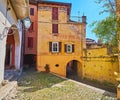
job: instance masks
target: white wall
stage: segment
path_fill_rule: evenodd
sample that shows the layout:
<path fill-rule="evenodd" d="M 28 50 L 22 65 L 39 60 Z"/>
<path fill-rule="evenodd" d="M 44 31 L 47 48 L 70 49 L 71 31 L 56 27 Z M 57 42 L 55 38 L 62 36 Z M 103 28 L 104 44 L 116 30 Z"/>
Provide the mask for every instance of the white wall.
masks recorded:
<path fill-rule="evenodd" d="M 18 20 L 17 28 L 19 29 L 17 34 L 14 34 L 17 36 L 15 36 L 18 41 L 15 40 L 16 44 L 15 45 L 15 66 L 18 71 L 20 68 L 21 54 L 22 38 L 22 31 L 21 26 L 22 28 L 22 22 L 21 24 L 20 20 Z"/>
<path fill-rule="evenodd" d="M 1 35 L 5 27 L 9 27 L 14 24 L 17 25 L 17 19 L 15 15 L 14 11 L 11 7 L 11 5 L 8 6 L 11 8 L 10 11 L 7 12 L 7 20 L 6 17 L 6 8 L 7 0 L 0 0 L 0 35 Z M 6 45 L 6 40 L 7 36 L 6 36 L 2 39 L 0 39 L 0 84 L 1 82 L 4 78 L 4 67 L 5 59 Z M 19 57 L 18 61 L 20 59 Z M 20 53 L 20 50 L 19 51 Z"/>

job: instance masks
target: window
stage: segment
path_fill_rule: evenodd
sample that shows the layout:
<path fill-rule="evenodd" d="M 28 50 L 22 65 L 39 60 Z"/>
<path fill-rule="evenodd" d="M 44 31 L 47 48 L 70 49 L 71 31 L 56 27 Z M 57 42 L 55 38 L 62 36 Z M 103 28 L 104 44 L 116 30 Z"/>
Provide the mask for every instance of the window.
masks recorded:
<path fill-rule="evenodd" d="M 34 29 L 34 22 L 32 22 L 30 27 L 29 30 L 29 31 L 33 31 Z"/>
<path fill-rule="evenodd" d="M 57 53 L 61 51 L 61 42 L 49 42 L 49 51 L 53 53 Z"/>
<path fill-rule="evenodd" d="M 28 37 L 28 48 L 33 48 L 33 37 Z"/>
<path fill-rule="evenodd" d="M 52 10 L 52 20 L 58 20 L 58 8 L 57 7 L 53 7 Z"/>
<path fill-rule="evenodd" d="M 58 24 L 52 24 L 52 33 L 55 35 L 59 34 L 58 33 Z"/>
<path fill-rule="evenodd" d="M 30 8 L 30 15 L 34 15 L 34 8 Z"/>
<path fill-rule="evenodd" d="M 70 53 L 74 52 L 74 45 L 72 44 L 65 44 L 65 52 Z"/>

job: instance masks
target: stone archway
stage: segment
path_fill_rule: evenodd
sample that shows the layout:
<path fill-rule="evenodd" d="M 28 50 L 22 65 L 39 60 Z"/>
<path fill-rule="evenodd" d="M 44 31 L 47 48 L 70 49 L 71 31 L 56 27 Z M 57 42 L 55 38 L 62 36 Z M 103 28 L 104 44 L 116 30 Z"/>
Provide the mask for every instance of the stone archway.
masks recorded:
<path fill-rule="evenodd" d="M 68 62 L 66 66 L 66 77 L 68 78 L 72 78 L 72 79 L 77 77 L 82 78 L 82 65 L 79 61 L 75 60 L 72 60 Z"/>
<path fill-rule="evenodd" d="M 18 63 L 19 54 L 20 48 L 19 50 L 20 46 L 20 39 L 18 30 L 16 25 L 12 25 L 9 30 L 8 33 L 6 41 L 6 49 L 5 64 L 5 69 L 16 69 L 17 65 L 18 67 L 17 61 Z"/>
<path fill-rule="evenodd" d="M 15 56 L 15 42 L 14 37 L 13 30 L 10 28 L 8 32 L 6 43 L 6 51 L 5 64 L 5 69 L 9 69 L 14 68 Z"/>

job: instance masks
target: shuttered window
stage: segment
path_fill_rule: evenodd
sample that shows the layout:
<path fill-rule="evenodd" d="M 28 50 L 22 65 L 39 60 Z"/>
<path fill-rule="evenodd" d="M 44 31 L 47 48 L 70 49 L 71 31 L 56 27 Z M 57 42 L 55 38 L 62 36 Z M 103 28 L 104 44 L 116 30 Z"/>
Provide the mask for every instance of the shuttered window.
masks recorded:
<path fill-rule="evenodd" d="M 33 31 L 34 29 L 34 22 L 32 22 L 30 26 L 29 31 Z"/>
<path fill-rule="evenodd" d="M 33 48 L 33 37 L 28 37 L 28 48 Z"/>
<path fill-rule="evenodd" d="M 64 48 L 66 53 L 70 53 L 74 52 L 74 44 L 65 44 Z"/>
<path fill-rule="evenodd" d="M 30 15 L 34 15 L 34 8 L 30 8 Z"/>
<path fill-rule="evenodd" d="M 54 35 L 58 35 L 58 24 L 52 24 L 52 32 Z"/>
<path fill-rule="evenodd" d="M 52 20 L 58 20 L 58 8 L 57 7 L 53 7 L 52 10 Z"/>
<path fill-rule="evenodd" d="M 61 42 L 49 42 L 49 51 L 53 53 L 56 53 L 61 52 Z"/>

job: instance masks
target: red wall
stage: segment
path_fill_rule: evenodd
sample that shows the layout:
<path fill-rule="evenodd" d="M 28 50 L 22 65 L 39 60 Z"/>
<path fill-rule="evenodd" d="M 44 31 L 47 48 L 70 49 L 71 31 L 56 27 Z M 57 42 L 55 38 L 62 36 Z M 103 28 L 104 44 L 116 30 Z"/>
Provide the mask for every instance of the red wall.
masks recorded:
<path fill-rule="evenodd" d="M 25 44 L 25 50 L 24 54 L 35 54 L 36 56 L 37 50 L 37 23 L 38 25 L 37 21 L 38 17 L 37 19 L 38 14 L 36 13 L 38 13 L 37 9 L 37 5 L 30 4 L 30 8 L 34 8 L 34 15 L 30 15 L 30 18 L 33 23 L 34 23 L 33 30 L 28 30 L 26 34 L 25 35 L 25 42 L 24 40 Z M 33 37 L 33 48 L 28 48 L 28 37 Z"/>

